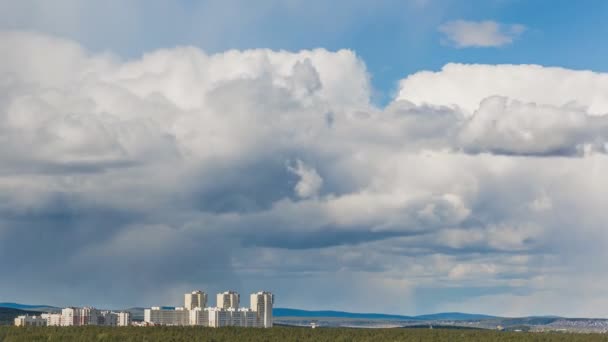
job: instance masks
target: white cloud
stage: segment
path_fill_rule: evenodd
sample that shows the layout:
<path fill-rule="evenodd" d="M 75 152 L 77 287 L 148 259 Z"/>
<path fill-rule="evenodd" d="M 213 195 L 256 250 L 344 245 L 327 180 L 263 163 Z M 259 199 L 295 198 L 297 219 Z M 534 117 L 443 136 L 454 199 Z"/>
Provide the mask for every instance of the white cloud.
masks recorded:
<path fill-rule="evenodd" d="M 541 211 L 550 210 L 552 207 L 552 202 L 551 198 L 546 195 L 546 193 L 543 193 L 539 195 L 539 196 L 529 203 L 529 208 L 534 211 Z"/>
<path fill-rule="evenodd" d="M 458 264 L 449 272 L 448 277 L 451 279 L 461 279 L 466 277 L 470 277 L 471 275 L 482 276 L 486 277 L 495 275 L 497 273 L 496 266 L 491 264 Z"/>
<path fill-rule="evenodd" d="M 293 166 L 288 164 L 288 170 L 296 175 L 300 178 L 296 185 L 295 185 L 294 189 L 298 197 L 303 198 L 308 198 L 317 196 L 323 184 L 323 179 L 319 175 L 315 169 L 305 165 L 302 161 L 298 159 Z"/>
<path fill-rule="evenodd" d="M 608 73 L 573 70 L 556 67 L 545 67 L 538 65 L 501 65 L 461 64 L 449 63 L 438 72 L 422 71 L 409 76 L 401 81 L 397 98 L 401 100 L 406 100 L 418 105 L 425 104 L 431 104 L 451 107 L 456 106 L 467 115 L 472 115 L 485 98 L 497 95 L 529 103 L 535 103 L 539 105 L 568 106 L 573 108 L 580 107 L 586 108 L 591 114 L 600 115 L 608 113 L 608 95 L 605 90 L 608 86 Z"/>
<path fill-rule="evenodd" d="M 444 23 L 438 29 L 444 36 L 442 41 L 447 44 L 452 45 L 458 48 L 475 47 L 498 47 L 510 44 L 525 31 L 526 27 L 519 24 L 515 24 L 507 25 L 488 20 L 476 22 L 474 21 L 457 20 Z"/>
<path fill-rule="evenodd" d="M 579 108 L 572 108 L 567 106 L 559 107 L 547 105 L 526 104 L 513 100 L 509 100 L 503 97 L 491 97 L 482 101 L 479 108 L 472 117 L 467 120 L 460 134 L 460 140 L 464 149 L 473 152 L 487 152 L 526 155 L 564 155 L 583 154 L 595 150 L 604 152 L 604 145 L 608 140 L 608 116 L 592 116 Z"/>
<path fill-rule="evenodd" d="M 2 274 L 26 286 L 19 289 L 0 284 L 0 291 L 10 298 L 30 298 L 42 276 L 48 286 L 65 289 L 48 304 L 107 304 L 106 299 L 92 297 L 87 289 L 97 281 L 111 279 L 117 288 L 132 277 L 132 268 L 138 265 L 137 292 L 121 291 L 114 300 L 121 305 L 153 305 L 149 298 L 169 296 L 202 283 L 211 292 L 230 286 L 245 291 L 285 281 L 330 297 L 341 293 L 345 279 L 374 279 L 349 294 L 379 291 L 416 293 L 398 305 L 387 302 L 392 311 L 414 306 L 420 292 L 482 286 L 493 291 L 537 291 L 539 275 L 563 280 L 585 272 L 586 279 L 595 279 L 590 268 L 605 269 L 608 216 L 603 206 L 608 158 L 599 147 L 606 145 L 605 113 L 607 108 L 605 74 L 532 66 L 449 65 L 437 73 L 422 72 L 403 79 L 400 97 L 384 109 L 371 106 L 369 79 L 364 63 L 351 51 L 312 50 L 296 52 L 253 50 L 208 54 L 191 46 L 150 52 L 138 59 L 124 61 L 107 54 L 92 54 L 71 41 L 30 33 L 6 32 L 0 34 L 0 44 L 11 53 L 0 55 L 0 259 L 20 260 L 32 266 L 26 271 L 15 262 L 1 265 Z M 282 286 L 275 289 L 281 302 L 304 307 L 306 299 Z M 429 297 L 418 310 L 445 309 L 441 302 Z M 551 299 L 569 291 L 565 282 L 557 282 Z M 125 266 L 108 269 L 102 276 L 89 273 L 114 262 Z M 154 264 L 142 262 L 151 248 L 157 253 Z M 199 265 L 199 260 L 210 260 L 213 254 L 224 263 Z M 554 315 L 568 311 L 568 307 L 552 307 Z M 350 303 L 348 309 L 361 310 L 364 304 Z M 522 303 L 521 311 L 537 309 Z M 501 297 L 490 293 L 487 303 Z M 585 284 L 577 283 L 577 290 L 584 292 Z M 345 294 L 335 305 L 347 303 Z"/>

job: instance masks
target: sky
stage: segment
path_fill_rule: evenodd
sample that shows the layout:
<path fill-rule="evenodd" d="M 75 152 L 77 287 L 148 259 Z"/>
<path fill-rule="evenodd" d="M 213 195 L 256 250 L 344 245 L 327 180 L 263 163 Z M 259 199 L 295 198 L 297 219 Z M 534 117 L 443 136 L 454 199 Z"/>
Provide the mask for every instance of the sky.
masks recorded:
<path fill-rule="evenodd" d="M 607 318 L 608 214 L 602 204 L 608 184 L 608 65 L 605 61 L 608 11 L 607 1 L 429 0 L 338 1 L 268 0 L 150 1 L 0 0 L 0 260 L 0 301 L 63 306 L 73 305 L 115 308 L 180 304 L 184 293 L 199 288 L 211 294 L 231 288 L 245 294 L 263 289 L 274 292 L 279 307 L 410 314 L 456 311 L 511 316 L 548 314 Z"/>

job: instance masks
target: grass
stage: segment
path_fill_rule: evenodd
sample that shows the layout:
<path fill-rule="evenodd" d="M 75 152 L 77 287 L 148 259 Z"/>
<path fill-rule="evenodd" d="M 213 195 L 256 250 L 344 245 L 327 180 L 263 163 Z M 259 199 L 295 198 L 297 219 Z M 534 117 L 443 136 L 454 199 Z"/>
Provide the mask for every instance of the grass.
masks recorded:
<path fill-rule="evenodd" d="M 608 334 L 541 333 L 503 332 L 484 330 L 409 329 L 394 328 L 390 329 L 306 328 L 278 327 L 270 329 L 240 328 L 221 328 L 217 329 L 197 327 L 120 327 L 116 328 L 91 326 L 85 327 L 13 327 L 5 326 L 0 328 L 0 342 L 37 341 L 142 341 L 150 342 L 157 341 L 207 341 L 212 342 L 232 341 L 295 342 L 310 341 L 331 342 L 378 341 L 423 342 L 428 341 L 441 342 L 532 341 L 536 342 L 553 341 L 559 342 L 608 341 Z"/>

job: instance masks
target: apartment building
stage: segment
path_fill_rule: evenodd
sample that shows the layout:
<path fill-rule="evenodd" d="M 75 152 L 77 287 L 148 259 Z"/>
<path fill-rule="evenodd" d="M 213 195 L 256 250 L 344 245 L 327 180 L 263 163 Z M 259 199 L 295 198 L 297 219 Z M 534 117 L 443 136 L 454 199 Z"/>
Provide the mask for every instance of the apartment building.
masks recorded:
<path fill-rule="evenodd" d="M 94 325 L 98 325 L 99 317 L 102 313 L 100 311 L 94 308 L 88 307 L 78 308 L 80 307 L 70 307 L 62 309 L 61 318 L 61 326 L 75 326 Z"/>
<path fill-rule="evenodd" d="M 49 326 L 61 326 L 62 319 L 62 315 L 59 313 L 50 313 L 46 314 L 42 314 L 41 317 L 46 320 L 46 325 Z"/>
<path fill-rule="evenodd" d="M 191 310 L 190 311 L 190 325 L 197 326 L 209 326 L 209 313 L 207 308 L 197 307 Z"/>
<path fill-rule="evenodd" d="M 144 321 L 156 325 L 164 325 L 181 326 L 190 325 L 190 311 L 182 307 L 173 308 L 169 307 L 153 307 L 149 309 L 145 309 L 144 314 Z"/>
<path fill-rule="evenodd" d="M 236 309 L 240 308 L 239 307 L 240 301 L 240 296 L 237 292 L 233 291 L 227 291 L 222 293 L 218 293 L 216 297 L 217 301 L 216 302 L 216 307 L 227 309 L 231 308 Z"/>
<path fill-rule="evenodd" d="M 49 313 L 41 314 L 39 319 L 44 320 L 46 326 L 82 326 L 89 325 L 112 326 L 126 326 L 130 324 L 130 313 L 117 313 L 109 311 L 103 311 L 90 307 L 79 308 L 77 307 L 70 307 L 68 308 L 64 308 L 61 313 Z M 15 320 L 15 325 L 22 324 L 22 322 Z"/>
<path fill-rule="evenodd" d="M 14 319 L 14 325 L 17 326 L 46 326 L 48 321 L 44 318 L 40 316 L 36 316 L 22 315 L 24 316 L 19 316 Z"/>
<path fill-rule="evenodd" d="M 251 310 L 257 312 L 257 320 L 261 326 L 265 328 L 269 328 L 273 326 L 273 321 L 272 310 L 274 302 L 274 297 L 272 293 L 268 292 L 261 291 L 250 295 L 250 304 Z"/>
<path fill-rule="evenodd" d="M 131 323 L 131 316 L 129 312 L 120 312 L 116 314 L 117 316 L 117 325 L 120 326 L 129 326 Z"/>
<path fill-rule="evenodd" d="M 208 298 L 206 293 L 202 291 L 198 290 L 197 291 L 193 291 L 190 293 L 186 293 L 185 296 L 184 303 L 184 307 L 188 310 L 192 310 L 198 307 L 203 308 L 207 307 L 207 300 Z"/>
<path fill-rule="evenodd" d="M 204 292 L 200 291 L 196 291 L 185 295 L 186 304 L 192 308 L 153 307 L 145 310 L 145 323 L 152 325 L 188 325 L 218 327 L 230 326 L 249 327 L 261 327 L 268 328 L 273 326 L 272 310 L 274 302 L 274 296 L 269 292 L 258 292 L 250 295 L 251 303 L 249 308 L 237 308 L 240 301 L 240 295 L 232 290 L 217 294 L 217 306 L 208 308 L 202 306 L 195 306 L 199 303 L 206 303 Z M 196 292 L 200 297 L 200 302 L 192 296 Z"/>

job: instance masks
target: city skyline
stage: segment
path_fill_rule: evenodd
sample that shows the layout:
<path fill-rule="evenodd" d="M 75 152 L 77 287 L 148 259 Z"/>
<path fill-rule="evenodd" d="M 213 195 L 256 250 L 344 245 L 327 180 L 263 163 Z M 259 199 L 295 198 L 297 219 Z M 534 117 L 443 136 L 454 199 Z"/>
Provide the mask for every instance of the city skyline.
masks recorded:
<path fill-rule="evenodd" d="M 608 1 L 439 0 L 322 1 L 318 0 L 167 0 L 93 1 L 0 0 L 0 261 L 0 302 L 115 308 L 166 305 L 198 288 L 206 290 L 210 304 L 226 289 L 245 294 L 251 289 L 266 289 L 277 296 L 283 308 L 417 315 L 438 312 L 468 312 L 502 316 L 558 315 L 568 317 L 607 317 L 608 213 L 603 206 L 608 170 L 608 49 Z M 226 294 L 222 306 L 237 308 L 249 299 Z M 206 300 L 190 295 L 190 308 Z"/>
<path fill-rule="evenodd" d="M 260 291 L 251 293 L 249 307 L 240 307 L 240 293 L 231 290 L 217 293 L 215 306 L 208 305 L 206 292 L 199 290 L 195 290 L 183 295 L 183 306 L 154 306 L 144 309 L 143 320 L 133 318 L 129 309 L 120 311 L 102 310 L 90 306 L 61 308 L 61 312 L 44 311 L 34 315 L 27 314 L 17 316 L 14 320 L 14 326 L 109 326 L 116 327 L 133 325 L 138 326 L 199 326 L 216 328 L 230 326 L 257 328 L 273 328 L 273 307 L 276 299 L 270 291 Z"/>
<path fill-rule="evenodd" d="M 240 307 L 240 293 L 230 290 L 216 294 L 216 306 L 207 306 L 208 294 L 200 290 L 196 290 L 189 293 L 184 294 L 184 306 L 170 307 L 155 306 L 145 309 L 143 324 L 154 325 L 185 326 L 203 326 L 216 328 L 230 326 L 257 328 L 273 328 L 273 315 L 274 295 L 266 290 L 250 294 L 250 307 Z"/>

